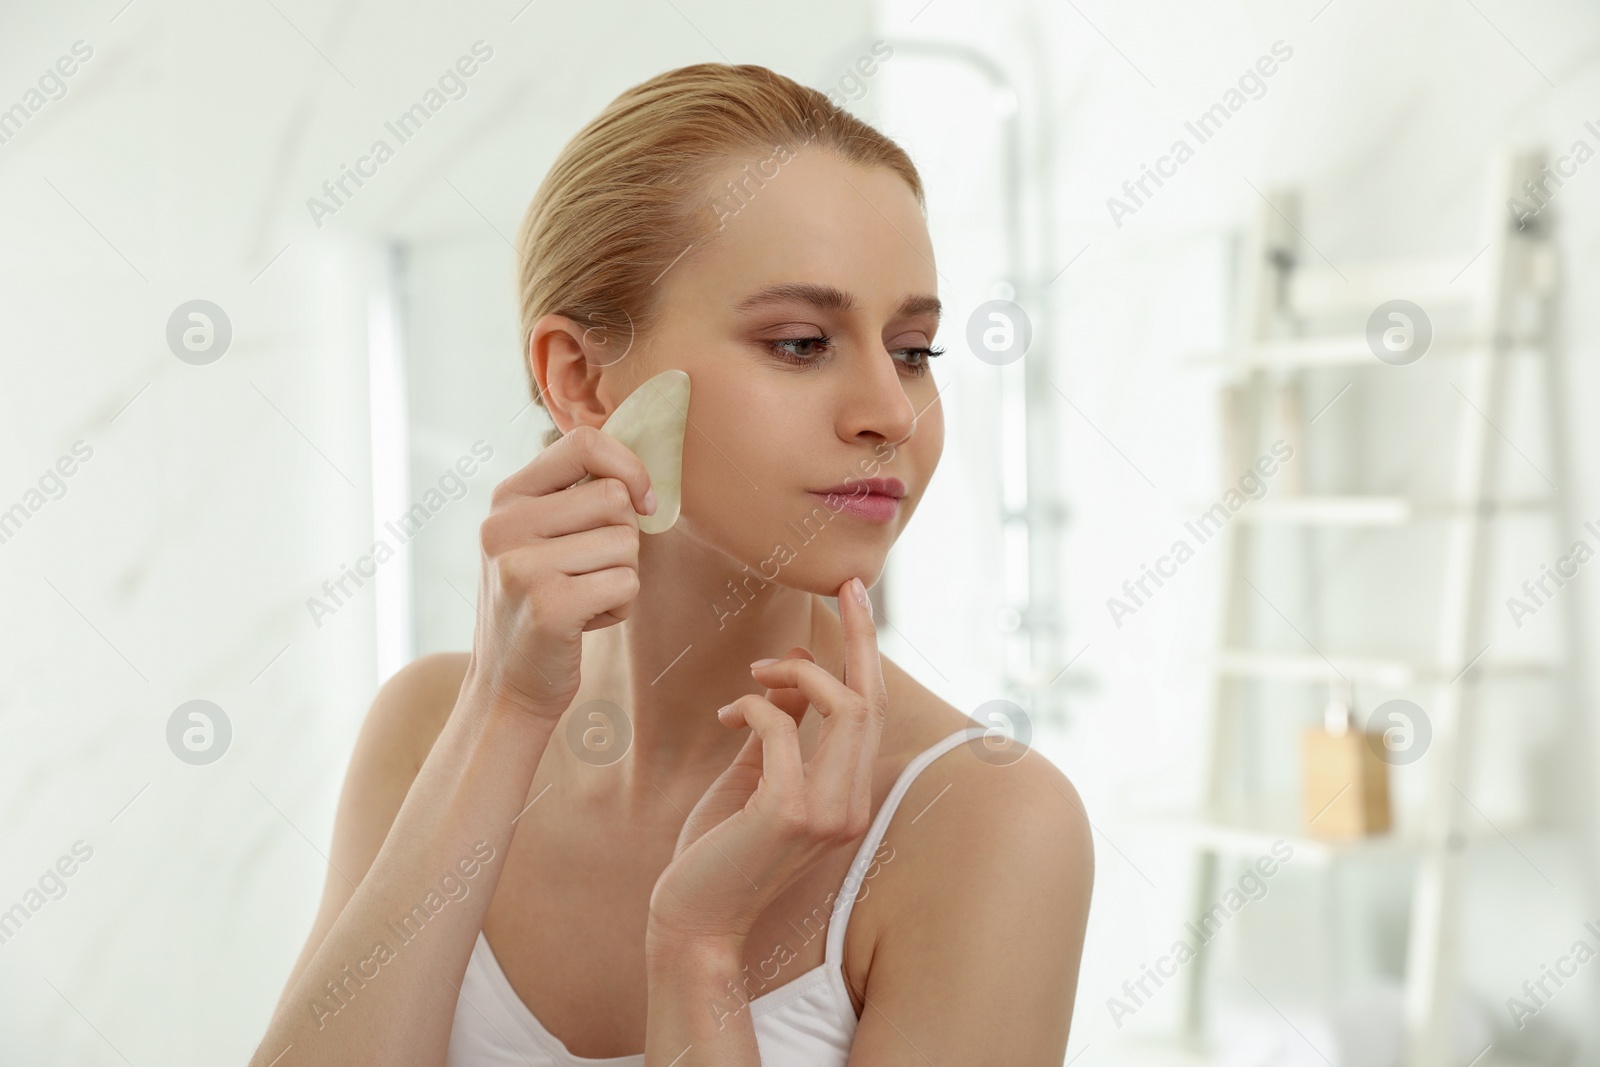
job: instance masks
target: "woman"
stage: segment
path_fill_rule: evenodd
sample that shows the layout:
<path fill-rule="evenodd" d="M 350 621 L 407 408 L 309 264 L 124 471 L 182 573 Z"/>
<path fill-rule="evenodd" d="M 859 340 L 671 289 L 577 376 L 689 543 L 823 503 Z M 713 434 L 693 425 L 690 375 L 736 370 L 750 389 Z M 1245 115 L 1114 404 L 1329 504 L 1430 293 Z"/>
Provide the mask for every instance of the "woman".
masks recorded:
<path fill-rule="evenodd" d="M 533 391 L 560 431 L 540 455 L 496 487 L 482 533 L 478 618 L 471 653 L 427 655 L 398 672 L 377 694 L 354 752 L 339 806 L 322 906 L 254 1062 L 293 1064 L 680 1064 L 1060 1064 L 1065 1049 L 1092 880 L 1090 829 L 1070 783 L 1045 759 L 1019 748 L 996 759 L 983 729 L 879 655 L 867 593 L 930 480 L 942 449 L 942 415 L 929 365 L 939 312 L 920 179 L 904 151 L 815 92 L 758 66 L 694 65 L 627 90 L 567 146 L 536 195 L 519 238 L 523 346 Z M 665 533 L 640 536 L 639 517 L 657 506 L 641 460 L 599 426 L 642 381 L 672 367 L 691 378 L 680 519 Z"/>

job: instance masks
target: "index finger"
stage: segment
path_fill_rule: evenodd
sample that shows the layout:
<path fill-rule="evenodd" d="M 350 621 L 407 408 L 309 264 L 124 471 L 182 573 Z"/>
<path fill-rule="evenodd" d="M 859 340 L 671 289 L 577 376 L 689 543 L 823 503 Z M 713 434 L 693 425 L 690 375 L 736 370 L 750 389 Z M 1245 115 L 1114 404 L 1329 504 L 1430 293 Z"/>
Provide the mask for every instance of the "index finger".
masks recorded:
<path fill-rule="evenodd" d="M 655 508 L 646 506 L 645 496 L 651 489 L 649 473 L 637 455 L 619 440 L 592 425 L 580 424 L 569 431 L 527 465 L 504 480 L 496 488 L 490 503 L 499 504 L 508 495 L 541 496 L 571 487 L 588 478 L 617 477 L 627 488 L 635 511 L 641 514 L 652 514 Z"/>
<path fill-rule="evenodd" d="M 876 628 L 869 599 L 863 582 L 858 578 L 851 578 L 840 587 L 838 599 L 845 652 L 844 684 L 865 698 L 875 713 L 875 720 L 880 723 L 887 704 L 887 696 L 876 639 Z"/>

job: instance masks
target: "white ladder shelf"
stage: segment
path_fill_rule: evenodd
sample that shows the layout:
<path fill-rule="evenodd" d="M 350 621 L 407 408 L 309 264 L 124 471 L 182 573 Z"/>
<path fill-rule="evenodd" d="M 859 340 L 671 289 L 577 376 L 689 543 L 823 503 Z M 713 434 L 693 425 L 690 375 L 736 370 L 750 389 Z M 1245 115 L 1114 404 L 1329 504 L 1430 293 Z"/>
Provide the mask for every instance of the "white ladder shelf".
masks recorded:
<path fill-rule="evenodd" d="M 1477 286 L 1457 281 L 1461 265 L 1407 260 L 1334 271 L 1307 265 L 1293 192 L 1274 191 L 1241 255 L 1234 349 L 1202 358 L 1201 363 L 1228 368 L 1232 385 L 1224 392 L 1225 478 L 1266 451 L 1269 425 L 1292 443 L 1298 463 L 1266 497 L 1245 507 L 1228 526 L 1203 813 L 1188 826 L 1200 859 L 1194 916 L 1215 904 L 1222 858 L 1264 852 L 1277 836 L 1241 817 L 1234 782 L 1244 688 L 1261 680 L 1382 690 L 1426 686 L 1433 747 L 1425 754 L 1426 796 L 1408 831 L 1346 844 L 1295 839 L 1317 863 L 1399 847 L 1416 857 L 1405 971 L 1406 1067 L 1442 1067 L 1451 1061 L 1463 851 L 1470 842 L 1459 814 L 1458 787 L 1466 787 L 1480 677 L 1490 673 L 1549 674 L 1566 685 L 1564 707 L 1588 730 L 1573 654 L 1580 645 L 1575 597 L 1566 597 L 1565 654 L 1527 663 L 1496 657 L 1488 646 L 1490 548 L 1495 518 L 1512 512 L 1545 513 L 1559 538 L 1575 529 L 1558 492 L 1513 499 L 1499 492 L 1506 443 L 1497 429 L 1506 414 L 1507 361 L 1525 357 L 1538 359 L 1553 465 L 1565 472 L 1552 323 L 1556 260 L 1548 217 L 1520 229 L 1503 205 L 1540 171 L 1541 157 L 1527 154 L 1497 159 L 1489 185 L 1490 231 Z M 1454 442 L 1452 482 L 1440 498 L 1306 494 L 1303 392 L 1308 372 L 1335 366 L 1354 377 L 1400 371 L 1376 357 L 1363 332 L 1311 333 L 1308 323 L 1328 322 L 1331 309 L 1343 307 L 1362 315 L 1397 297 L 1427 308 L 1459 308 L 1452 335 L 1435 336 L 1423 359 L 1451 359 L 1463 401 Z M 1331 648 L 1291 653 L 1251 647 L 1252 615 L 1270 607 L 1249 580 L 1262 525 L 1291 524 L 1308 539 L 1317 528 L 1406 527 L 1435 524 L 1441 537 L 1441 596 L 1429 655 L 1342 656 Z M 1203 1043 L 1207 1000 L 1204 949 L 1188 977 L 1184 1024 L 1189 1044 Z M 1586 875 L 1595 882 L 1593 835 L 1586 835 Z"/>

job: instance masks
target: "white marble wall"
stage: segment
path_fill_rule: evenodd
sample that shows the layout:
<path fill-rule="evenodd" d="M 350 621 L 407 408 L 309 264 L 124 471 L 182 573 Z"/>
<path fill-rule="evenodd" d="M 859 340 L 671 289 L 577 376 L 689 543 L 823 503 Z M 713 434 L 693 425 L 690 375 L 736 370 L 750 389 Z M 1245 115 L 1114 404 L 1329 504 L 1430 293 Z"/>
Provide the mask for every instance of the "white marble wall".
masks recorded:
<path fill-rule="evenodd" d="M 397 648 L 467 647 L 474 595 L 476 530 L 491 486 L 534 454 L 538 416 L 523 415 L 507 237 L 558 146 L 620 89 L 669 67 L 728 55 L 816 77 L 839 40 L 866 32 L 867 8 L 849 1 L 754 16 L 734 3 L 565 5 L 284 3 L 222 8 L 188 0 L 10 6 L 0 13 L 0 106 L 41 104 L 0 147 L 0 506 L 28 512 L 0 554 L 0 909 L 24 908 L 0 945 L 0 1063 L 242 1063 L 253 1049 L 308 928 L 323 880 L 334 805 L 356 729 Z M 306 603 L 372 547 L 391 511 L 374 508 L 374 461 L 391 505 L 398 472 L 409 504 L 481 439 L 493 456 L 412 541 L 413 630 L 396 643 L 380 584 L 408 563 L 391 561 L 319 621 Z M 307 205 L 478 40 L 493 54 L 406 144 L 328 212 Z M 399 428 L 369 393 L 372 301 L 387 292 L 389 247 L 411 249 L 400 287 L 410 416 Z M 232 724 L 227 752 L 211 765 L 182 763 L 167 746 L 167 720 L 182 702 L 212 700 Z M 191 299 L 214 301 L 232 324 L 229 348 L 207 366 L 180 361 L 166 342 L 168 316 Z M 28 492 L 77 443 L 85 460 L 34 498 Z M 26 95 L 81 40 L 71 76 Z"/>

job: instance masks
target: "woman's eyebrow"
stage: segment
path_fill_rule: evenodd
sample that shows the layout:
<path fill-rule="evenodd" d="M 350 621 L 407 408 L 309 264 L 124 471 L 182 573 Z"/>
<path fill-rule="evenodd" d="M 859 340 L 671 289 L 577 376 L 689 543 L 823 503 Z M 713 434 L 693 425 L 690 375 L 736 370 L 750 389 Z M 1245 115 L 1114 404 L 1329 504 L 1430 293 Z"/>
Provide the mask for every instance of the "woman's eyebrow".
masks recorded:
<path fill-rule="evenodd" d="M 857 304 L 853 296 L 834 286 L 811 283 L 783 283 L 767 287 L 737 303 L 733 309 L 738 312 L 746 312 L 771 303 L 787 301 L 797 301 L 809 304 L 820 310 L 845 314 L 856 310 Z M 938 298 L 930 295 L 908 296 L 896 311 L 897 317 L 928 313 L 940 316 L 942 306 Z"/>
<path fill-rule="evenodd" d="M 793 301 L 807 303 L 821 310 L 848 314 L 856 309 L 856 301 L 851 295 L 833 286 L 811 283 L 783 283 L 764 288 L 735 305 L 734 311 L 745 312 L 770 303 Z"/>
<path fill-rule="evenodd" d="M 931 313 L 936 319 L 940 317 L 942 312 L 942 304 L 937 297 L 929 295 L 909 296 L 903 301 L 897 311 L 897 317 L 908 317 L 927 313 Z"/>

